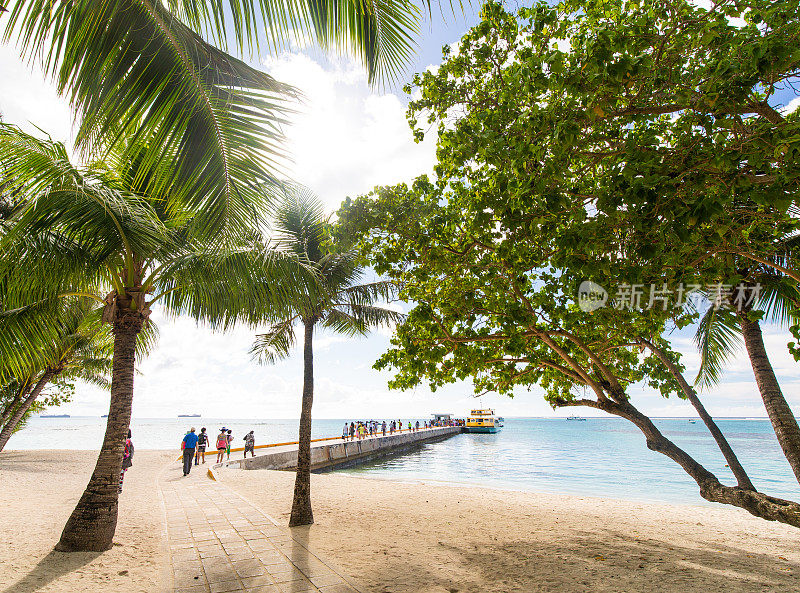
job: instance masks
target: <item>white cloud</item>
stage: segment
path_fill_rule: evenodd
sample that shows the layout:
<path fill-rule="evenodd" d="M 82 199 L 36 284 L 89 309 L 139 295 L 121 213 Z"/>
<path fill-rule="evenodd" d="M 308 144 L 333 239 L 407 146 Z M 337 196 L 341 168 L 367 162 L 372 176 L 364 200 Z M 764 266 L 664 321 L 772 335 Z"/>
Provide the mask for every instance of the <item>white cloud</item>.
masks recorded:
<path fill-rule="evenodd" d="M 797 110 L 800 105 L 800 97 L 796 97 L 790 101 L 781 111 L 786 115 L 790 114 Z"/>
<path fill-rule="evenodd" d="M 12 45 L 0 45 L 0 89 L 0 112 L 5 122 L 18 125 L 27 132 L 40 135 L 39 128 L 50 135 L 53 139 L 63 142 L 70 148 L 74 140 L 74 134 L 71 111 L 66 100 L 59 97 L 53 84 L 46 80 L 41 70 L 22 61 L 16 48 Z"/>
<path fill-rule="evenodd" d="M 405 105 L 399 96 L 389 93 L 381 93 L 369 87 L 362 67 L 355 61 L 347 59 L 332 60 L 328 68 L 303 54 L 285 54 L 265 61 L 266 70 L 279 80 L 296 86 L 305 96 L 304 104 L 298 106 L 298 113 L 291 117 L 292 125 L 286 129 L 293 162 L 289 166 L 290 177 L 312 188 L 332 212 L 346 196 L 356 196 L 370 191 L 374 186 L 409 181 L 418 175 L 431 172 L 434 158 L 435 139 L 431 138 L 420 144 L 415 144 L 405 118 Z"/>

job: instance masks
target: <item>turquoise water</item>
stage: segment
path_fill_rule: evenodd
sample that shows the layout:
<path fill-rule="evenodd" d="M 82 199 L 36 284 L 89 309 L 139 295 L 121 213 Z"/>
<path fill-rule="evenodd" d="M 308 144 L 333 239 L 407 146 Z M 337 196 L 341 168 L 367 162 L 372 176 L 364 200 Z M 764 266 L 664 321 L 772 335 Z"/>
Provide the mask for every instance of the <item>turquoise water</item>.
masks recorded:
<path fill-rule="evenodd" d="M 643 436 L 631 423 L 620 419 L 590 419 L 582 423 L 560 419 L 507 419 L 505 428 L 498 434 L 462 434 L 442 442 L 424 446 L 416 452 L 347 470 L 351 474 L 365 477 L 450 482 L 506 489 L 682 503 L 703 503 L 696 485 L 677 464 L 660 454 L 648 450 Z M 718 423 L 757 488 L 771 495 L 800 500 L 800 487 L 781 452 L 769 420 L 717 419 Z M 736 484 L 715 443 L 702 423 L 690 424 L 688 419 L 653 419 L 660 429 L 726 483 Z"/>
<path fill-rule="evenodd" d="M 585 423 L 560 419 L 532 419 L 508 418 L 504 430 L 497 434 L 462 434 L 441 442 L 424 445 L 413 452 L 341 471 L 355 476 L 401 480 L 442 482 L 508 489 L 697 504 L 703 502 L 693 481 L 672 461 L 647 449 L 644 438 L 632 424 L 620 419 L 588 419 Z M 719 424 L 757 488 L 771 495 L 800 500 L 800 488 L 781 452 L 769 421 L 758 419 L 717 419 Z M 189 426 L 206 426 L 212 435 L 223 425 L 233 430 L 234 446 L 239 446 L 245 433 L 254 429 L 257 444 L 297 440 L 297 420 L 231 420 L 197 418 L 193 419 L 135 419 L 132 423 L 133 441 L 139 449 L 179 449 L 180 440 Z M 102 441 L 106 421 L 100 418 L 75 417 L 66 419 L 34 418 L 26 429 L 14 435 L 9 443 L 10 449 L 97 449 Z M 662 431 L 727 483 L 733 483 L 733 479 L 712 439 L 701 421 L 691 425 L 687 419 L 655 419 Z M 313 427 L 314 438 L 341 434 L 342 420 L 315 420 Z"/>

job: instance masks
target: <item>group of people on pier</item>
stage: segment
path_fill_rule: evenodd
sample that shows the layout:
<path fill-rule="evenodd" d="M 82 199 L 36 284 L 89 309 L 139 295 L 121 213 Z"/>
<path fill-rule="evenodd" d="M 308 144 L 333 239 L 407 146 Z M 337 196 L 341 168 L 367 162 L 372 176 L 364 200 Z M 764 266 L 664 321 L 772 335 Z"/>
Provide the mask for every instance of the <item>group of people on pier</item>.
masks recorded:
<path fill-rule="evenodd" d="M 183 453 L 183 472 L 185 477 L 190 473 L 192 466 L 192 458 L 195 465 L 205 464 L 206 451 L 210 444 L 210 438 L 205 427 L 201 428 L 200 433 L 196 433 L 195 427 L 191 427 L 182 440 L 181 446 Z M 222 427 L 216 437 L 215 443 L 217 452 L 217 463 L 230 458 L 231 446 L 234 439 L 231 428 Z M 243 437 L 244 443 L 244 458 L 249 453 L 254 457 L 255 441 L 254 431 L 252 430 Z"/>
<path fill-rule="evenodd" d="M 363 421 L 357 421 L 345 422 L 342 431 L 342 439 L 346 441 L 360 440 L 368 437 L 392 435 L 396 432 L 400 432 L 404 430 L 408 432 L 415 432 L 419 430 L 442 426 L 454 425 L 455 424 L 434 423 L 434 421 L 415 421 L 409 420 L 405 426 L 403 420 L 380 421 L 373 420 Z"/>

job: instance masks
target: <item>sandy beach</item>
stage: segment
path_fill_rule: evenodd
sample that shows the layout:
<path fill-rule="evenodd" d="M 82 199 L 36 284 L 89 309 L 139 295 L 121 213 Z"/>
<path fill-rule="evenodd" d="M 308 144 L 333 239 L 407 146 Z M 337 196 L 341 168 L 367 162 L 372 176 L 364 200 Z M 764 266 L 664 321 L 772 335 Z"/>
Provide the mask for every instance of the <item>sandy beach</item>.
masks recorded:
<path fill-rule="evenodd" d="M 311 476 L 315 524 L 305 529 L 310 548 L 337 563 L 363 591 L 393 593 L 432 592 L 661 592 L 800 591 L 800 529 L 759 520 L 737 509 L 645 503 L 441 485 L 390 482 L 331 473 Z M 221 470 L 219 479 L 283 524 L 288 521 L 293 483 L 291 472 Z"/>
<path fill-rule="evenodd" d="M 120 511 L 114 547 L 105 553 L 78 553 L 66 554 L 52 551 L 64 525 L 88 482 L 98 455 L 97 451 L 42 450 L 38 451 L 6 451 L 0 456 L 0 524 L 3 528 L 4 545 L 0 546 L 0 593 L 64 592 L 99 593 L 165 593 L 163 533 L 164 516 L 157 486 L 157 476 L 169 459 L 175 454 L 155 451 L 136 451 L 133 466 L 127 473 L 124 491 L 120 499 Z"/>
<path fill-rule="evenodd" d="M 340 569 L 365 593 L 514 591 L 575 592 L 800 591 L 800 530 L 754 518 L 742 511 L 721 507 L 683 506 L 418 483 L 400 483 L 332 473 L 312 476 L 315 526 L 295 529 L 293 535 Z M 114 549 L 101 554 L 59 554 L 51 551 L 94 466 L 95 451 L 11 451 L 0 456 L 1 520 L 8 543 L 0 548 L 0 592 L 160 593 L 166 590 L 163 514 L 158 489 L 158 474 L 175 453 L 137 450 L 134 467 L 128 472 Z M 294 476 L 289 472 L 220 470 L 219 480 L 285 526 L 287 522 Z"/>

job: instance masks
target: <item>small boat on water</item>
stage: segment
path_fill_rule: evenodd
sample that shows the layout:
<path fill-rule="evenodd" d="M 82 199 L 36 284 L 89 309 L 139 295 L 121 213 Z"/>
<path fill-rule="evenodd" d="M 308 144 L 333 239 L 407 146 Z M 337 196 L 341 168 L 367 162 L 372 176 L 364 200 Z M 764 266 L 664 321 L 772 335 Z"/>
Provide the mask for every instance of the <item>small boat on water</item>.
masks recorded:
<path fill-rule="evenodd" d="M 503 426 L 505 420 L 501 417 L 495 416 L 493 409 L 475 409 L 471 411 L 470 416 L 467 420 L 465 426 L 466 433 L 497 433 Z"/>
<path fill-rule="evenodd" d="M 689 424 L 695 424 L 696 422 L 696 420 L 689 420 Z"/>
<path fill-rule="evenodd" d="M 566 418 L 567 421 L 586 421 L 586 418 L 581 417 L 573 415 L 571 416 Z"/>
<path fill-rule="evenodd" d="M 108 418 L 108 414 L 105 414 L 100 417 L 102 418 Z"/>

